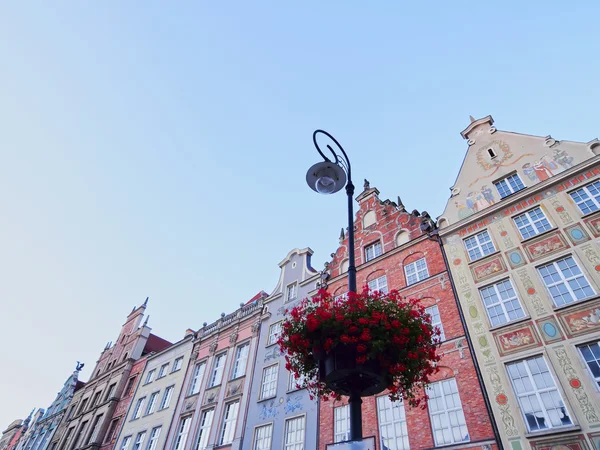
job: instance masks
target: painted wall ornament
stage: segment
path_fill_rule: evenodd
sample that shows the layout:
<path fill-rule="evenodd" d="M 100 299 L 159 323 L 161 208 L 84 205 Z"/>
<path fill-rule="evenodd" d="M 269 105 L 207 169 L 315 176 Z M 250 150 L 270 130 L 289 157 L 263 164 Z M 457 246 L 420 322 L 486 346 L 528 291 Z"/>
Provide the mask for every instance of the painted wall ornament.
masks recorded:
<path fill-rule="evenodd" d="M 600 236 L 600 214 L 595 214 L 592 216 L 588 217 L 584 219 L 584 223 L 588 226 L 595 238 Z"/>
<path fill-rule="evenodd" d="M 573 222 L 573 220 L 562 204 L 561 204 L 556 196 L 552 196 L 548 198 L 554 210 L 558 213 L 559 217 L 564 225 L 567 225 Z"/>
<path fill-rule="evenodd" d="M 293 413 L 297 411 L 298 410 L 302 410 L 303 408 L 301 401 L 303 396 L 299 395 L 295 395 L 297 396 L 291 396 L 287 397 L 287 398 L 284 409 L 285 414 Z"/>
<path fill-rule="evenodd" d="M 263 403 L 259 416 L 261 420 L 264 420 L 277 417 L 279 412 L 279 408 L 280 404 L 275 402 L 276 401 L 272 400 L 266 403 Z"/>
<path fill-rule="evenodd" d="M 527 262 L 520 248 L 516 248 L 505 252 L 505 254 L 507 259 L 512 269 L 515 269 L 519 267 L 523 266 L 527 264 Z"/>
<path fill-rule="evenodd" d="M 586 334 L 600 330 L 600 302 L 596 301 L 592 303 L 588 303 L 572 309 L 558 313 L 558 318 L 563 325 L 569 337 L 572 337 Z"/>
<path fill-rule="evenodd" d="M 504 224 L 502 221 L 498 221 L 496 225 L 497 231 L 498 229 L 498 234 L 501 238 L 505 248 L 510 248 L 514 246 L 513 242 L 505 227 L 504 228 Z"/>
<path fill-rule="evenodd" d="M 536 322 L 544 343 L 547 344 L 564 340 L 564 337 L 556 318 L 554 316 L 550 316 L 542 319 L 538 319 Z"/>
<path fill-rule="evenodd" d="M 569 245 L 558 229 L 556 231 L 537 239 L 528 242 L 523 246 L 531 262 L 536 260 L 567 248 L 569 248 Z"/>
<path fill-rule="evenodd" d="M 524 325 L 518 325 L 509 330 L 505 330 L 494 332 L 493 335 L 497 343 L 501 357 L 503 356 L 530 348 L 534 348 L 542 345 L 541 341 L 530 322 Z"/>
<path fill-rule="evenodd" d="M 493 258 L 471 266 L 472 275 L 476 283 L 495 276 L 507 271 L 507 268 L 501 255 L 497 255 L 497 256 Z"/>
<path fill-rule="evenodd" d="M 535 288 L 529 276 L 527 269 L 523 268 L 516 272 L 519 277 L 526 292 L 534 308 L 537 315 L 540 316 L 547 313 L 547 311 L 544 305 L 543 301 Z"/>
<path fill-rule="evenodd" d="M 577 245 L 588 241 L 591 239 L 589 235 L 582 225 L 577 223 L 569 227 L 566 227 L 564 231 L 566 232 L 567 236 L 573 245 Z"/>
<path fill-rule="evenodd" d="M 514 437 L 519 436 L 519 432 L 515 426 L 515 422 L 513 417 L 511 414 L 511 410 L 509 402 L 503 387 L 497 366 L 487 367 L 490 382 L 494 395 L 497 398 L 502 395 L 507 401 L 502 404 L 498 403 L 497 407 L 500 412 L 501 419 L 505 432 L 508 437 Z"/>

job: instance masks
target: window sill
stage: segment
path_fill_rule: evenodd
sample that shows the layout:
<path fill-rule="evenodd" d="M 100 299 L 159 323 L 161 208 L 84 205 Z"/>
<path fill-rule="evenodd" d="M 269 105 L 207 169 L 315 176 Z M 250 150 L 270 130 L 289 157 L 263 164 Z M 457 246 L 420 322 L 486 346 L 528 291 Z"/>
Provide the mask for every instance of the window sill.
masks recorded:
<path fill-rule="evenodd" d="M 531 320 L 531 316 L 527 316 L 522 318 L 516 319 L 515 320 L 491 327 L 488 330 L 491 332 L 495 331 L 514 325 Z"/>
<path fill-rule="evenodd" d="M 267 348 L 271 347 L 278 344 L 277 343 L 276 341 L 275 343 L 273 343 L 265 345 L 265 348 Z"/>
<path fill-rule="evenodd" d="M 277 394 L 276 394 L 269 397 L 262 398 L 258 400 L 257 399 L 257 403 L 266 402 L 264 401 L 272 400 L 277 398 Z"/>
<path fill-rule="evenodd" d="M 221 383 L 217 384 L 216 384 L 212 386 L 207 386 L 205 389 L 205 391 L 220 387 L 223 384 Z"/>
<path fill-rule="evenodd" d="M 570 303 L 564 305 L 558 306 L 553 305 L 553 311 L 557 312 L 560 311 L 567 309 L 573 306 L 582 304 L 600 298 L 600 294 L 596 294 L 594 295 L 584 299 L 574 301 Z"/>
<path fill-rule="evenodd" d="M 469 262 L 468 264 L 469 266 L 475 263 L 481 262 L 488 258 L 490 258 L 497 255 L 501 253 L 500 249 L 495 251 L 489 254 L 483 256 L 475 260 Z M 468 250 L 467 252 L 467 258 L 468 256 Z"/>
<path fill-rule="evenodd" d="M 245 378 L 246 375 L 244 374 L 239 376 L 238 376 L 234 378 L 232 378 L 228 381 L 231 382 L 232 382 L 240 380 L 244 378 Z"/>
<path fill-rule="evenodd" d="M 581 215 L 581 219 L 586 219 L 594 215 L 599 213 L 600 211 L 600 210 L 597 210 L 593 211 L 583 215 Z M 581 211 L 578 207 L 578 209 L 580 212 L 581 214 Z"/>
<path fill-rule="evenodd" d="M 529 439 L 534 438 L 539 438 L 539 437 L 552 435 L 560 433 L 572 432 L 577 431 L 581 431 L 581 427 L 577 425 L 570 425 L 572 426 L 557 427 L 534 432 L 526 433 L 525 437 Z"/>
<path fill-rule="evenodd" d="M 559 228 L 555 226 L 555 227 L 552 228 L 543 232 L 536 234 L 535 235 L 528 238 L 524 239 L 521 240 L 521 244 L 525 244 L 535 239 L 551 233 L 558 230 Z"/>
<path fill-rule="evenodd" d="M 436 276 L 440 274 L 435 274 L 437 275 L 430 275 L 425 278 L 422 279 L 410 284 L 408 284 L 403 288 L 401 289 L 404 289 L 418 285 L 418 284 L 436 277 Z"/>
<path fill-rule="evenodd" d="M 289 394 L 304 390 L 305 389 L 307 388 L 295 388 L 291 390 L 287 390 L 286 393 L 287 394 Z"/>

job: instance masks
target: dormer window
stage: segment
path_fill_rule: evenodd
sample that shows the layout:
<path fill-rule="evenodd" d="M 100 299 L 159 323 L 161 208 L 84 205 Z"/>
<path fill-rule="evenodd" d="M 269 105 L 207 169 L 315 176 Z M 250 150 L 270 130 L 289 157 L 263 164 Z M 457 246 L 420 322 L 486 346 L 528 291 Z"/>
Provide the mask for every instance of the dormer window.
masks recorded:
<path fill-rule="evenodd" d="M 298 286 L 296 282 L 287 286 L 286 295 L 286 300 L 287 302 L 295 300 L 297 297 L 297 290 Z"/>
<path fill-rule="evenodd" d="M 494 183 L 502 199 L 512 194 L 525 188 L 525 186 L 516 172 Z"/>
<path fill-rule="evenodd" d="M 382 255 L 382 247 L 380 242 L 376 242 L 366 247 L 365 248 L 365 259 L 367 262 L 376 258 L 381 255 Z"/>

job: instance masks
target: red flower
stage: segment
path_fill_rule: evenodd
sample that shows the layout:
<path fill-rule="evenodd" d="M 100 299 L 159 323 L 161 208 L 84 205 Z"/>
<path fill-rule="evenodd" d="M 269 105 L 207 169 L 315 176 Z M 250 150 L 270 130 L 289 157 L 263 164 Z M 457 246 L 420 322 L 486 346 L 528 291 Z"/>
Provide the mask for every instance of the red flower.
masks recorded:
<path fill-rule="evenodd" d="M 356 362 L 359 364 L 364 364 L 366 362 L 367 358 L 366 356 L 360 356 L 356 358 Z"/>
<path fill-rule="evenodd" d="M 358 353 L 365 353 L 367 351 L 367 347 L 365 345 L 361 344 L 360 344 L 356 346 Z"/>

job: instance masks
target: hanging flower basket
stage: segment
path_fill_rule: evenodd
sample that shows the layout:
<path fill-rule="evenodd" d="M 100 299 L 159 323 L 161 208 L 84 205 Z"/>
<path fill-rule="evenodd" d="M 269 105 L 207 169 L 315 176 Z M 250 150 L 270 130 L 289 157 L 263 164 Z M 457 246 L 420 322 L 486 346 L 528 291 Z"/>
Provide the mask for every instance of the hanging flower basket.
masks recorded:
<path fill-rule="evenodd" d="M 437 371 L 436 364 L 440 358 L 437 353 L 440 332 L 432 327 L 429 316 L 417 300 L 405 300 L 396 290 L 386 294 L 365 289 L 361 294 L 349 293 L 347 298 L 335 300 L 330 294 L 323 290 L 310 300 L 305 299 L 290 311 L 283 323 L 279 346 L 286 359 L 286 367 L 296 377 L 298 387 L 307 388 L 312 395 L 326 400 L 331 396 L 337 397 L 354 393 L 363 396 L 370 396 L 388 389 L 392 400 L 404 397 L 412 406 L 418 406 L 426 397 L 422 389 L 429 381 L 429 376 Z"/>

